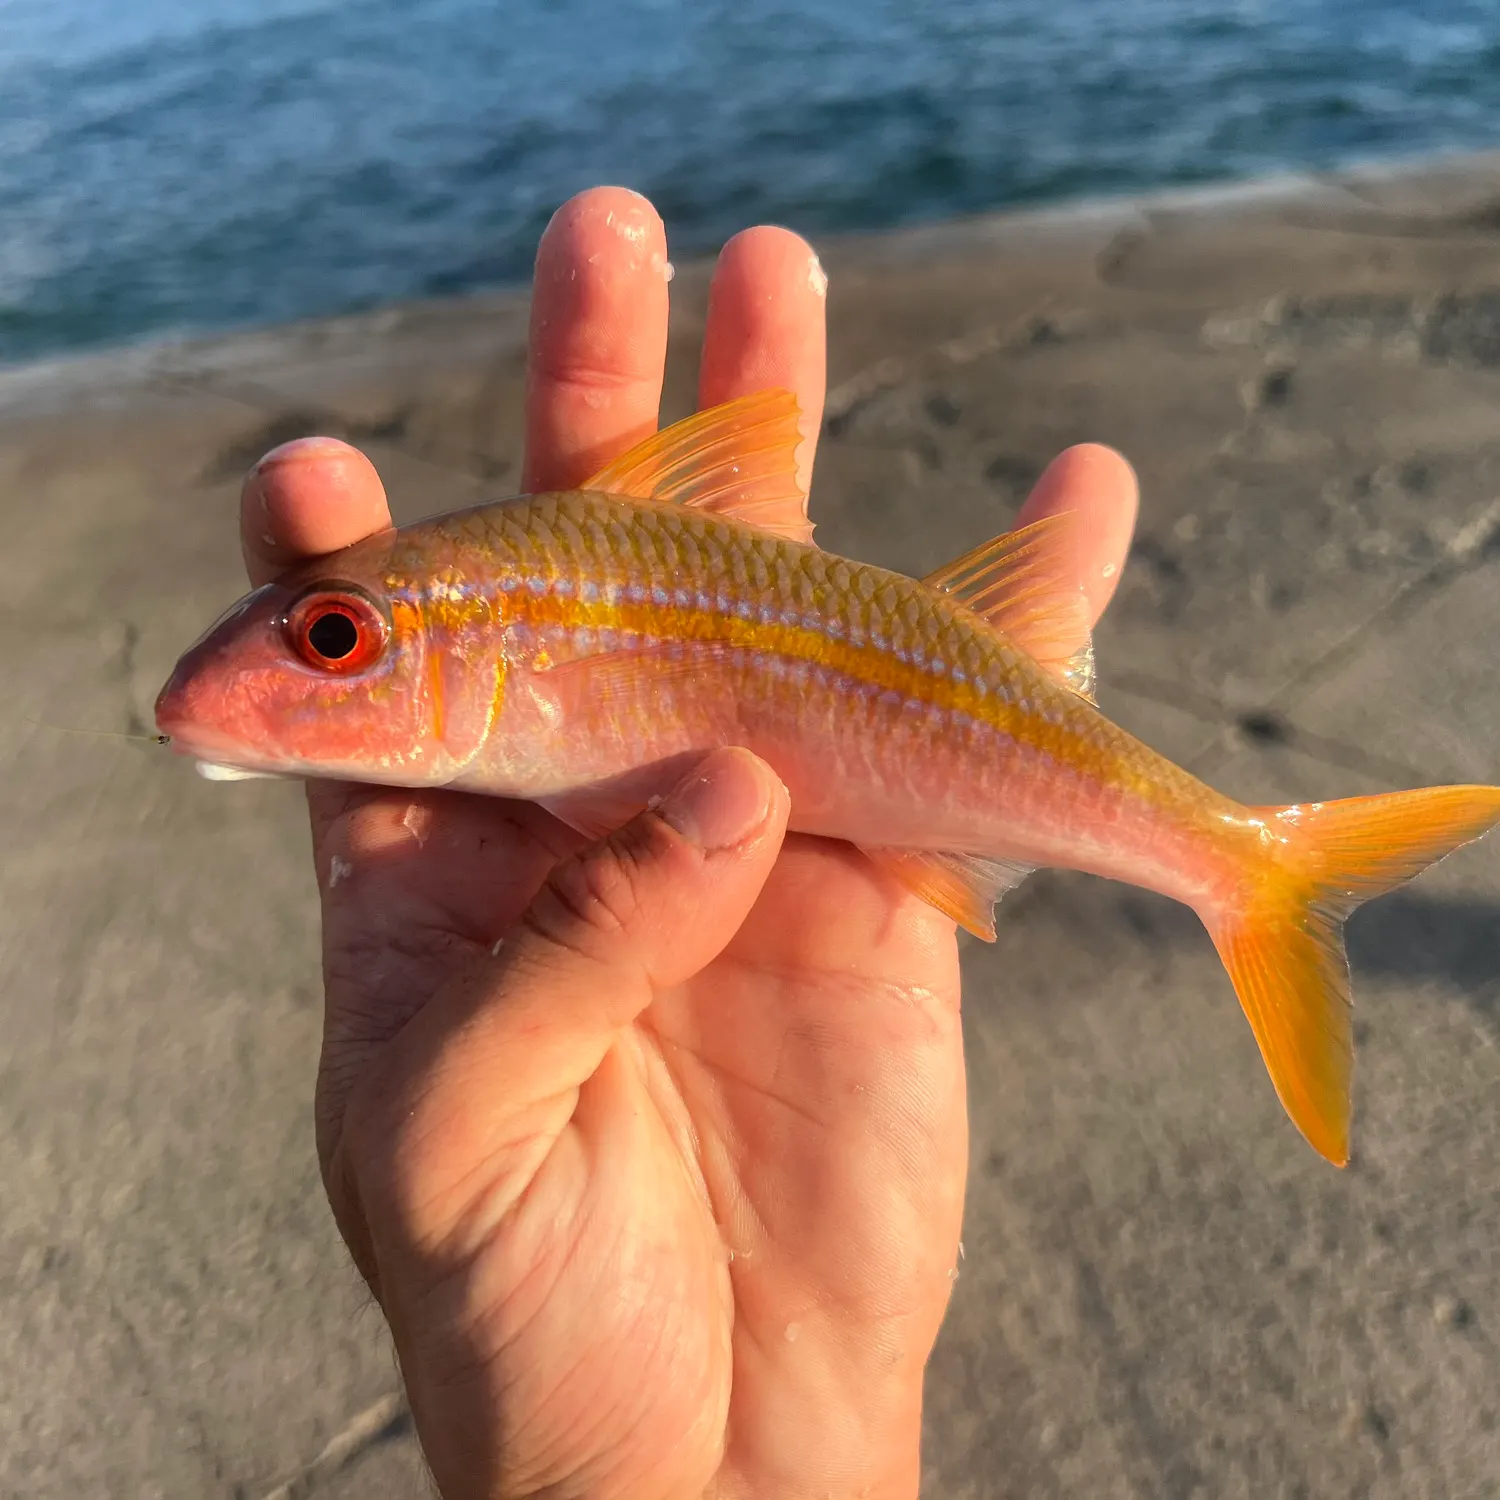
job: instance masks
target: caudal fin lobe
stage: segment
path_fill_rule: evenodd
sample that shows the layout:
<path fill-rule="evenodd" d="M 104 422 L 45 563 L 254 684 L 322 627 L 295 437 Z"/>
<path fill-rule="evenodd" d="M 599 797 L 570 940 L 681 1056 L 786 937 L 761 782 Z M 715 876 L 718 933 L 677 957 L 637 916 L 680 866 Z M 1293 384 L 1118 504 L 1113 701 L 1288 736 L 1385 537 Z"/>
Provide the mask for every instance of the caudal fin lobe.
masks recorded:
<path fill-rule="evenodd" d="M 1394 889 L 1500 822 L 1500 787 L 1456 786 L 1249 811 L 1265 822 L 1275 841 L 1273 858 L 1246 884 L 1244 900 L 1234 908 L 1208 917 L 1207 924 L 1253 1030 L 1281 1102 L 1310 1145 L 1339 1167 L 1348 1161 L 1352 1056 L 1349 973 L 1343 938 L 1343 922 L 1363 902 Z"/>

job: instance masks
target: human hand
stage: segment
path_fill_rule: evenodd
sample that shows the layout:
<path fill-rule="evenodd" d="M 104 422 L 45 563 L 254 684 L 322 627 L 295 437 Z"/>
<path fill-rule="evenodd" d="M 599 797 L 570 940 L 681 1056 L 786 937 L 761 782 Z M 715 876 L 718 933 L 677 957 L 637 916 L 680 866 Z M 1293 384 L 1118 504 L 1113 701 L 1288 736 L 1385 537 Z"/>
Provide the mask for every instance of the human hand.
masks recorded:
<path fill-rule="evenodd" d="M 326 1019 L 316 1110 L 319 1159 L 337 1223 L 390 1323 L 421 1442 L 444 1496 L 909 1496 L 917 1493 L 922 1374 L 948 1301 L 962 1213 L 968 1147 L 954 926 L 844 845 L 785 834 L 787 794 L 767 768 L 744 751 L 718 752 L 657 810 L 592 848 L 537 807 L 482 797 L 319 783 L 307 787 L 323 913 Z M 539 248 L 532 318 L 524 488 L 566 488 L 655 428 L 668 329 L 664 231 L 650 205 L 622 189 L 594 189 L 561 208 Z M 715 272 L 699 385 L 703 406 L 778 384 L 796 391 L 805 416 L 804 477 L 809 477 L 824 395 L 824 301 L 811 250 L 791 233 L 759 227 L 729 242 Z M 312 438 L 268 454 L 245 483 L 242 535 L 253 582 L 389 525 L 384 493 L 368 460 L 343 444 Z M 1040 481 L 1021 518 L 1081 511 L 1078 575 L 1097 617 L 1109 599 L 1134 519 L 1135 481 L 1117 456 L 1092 446 L 1066 452 Z"/>

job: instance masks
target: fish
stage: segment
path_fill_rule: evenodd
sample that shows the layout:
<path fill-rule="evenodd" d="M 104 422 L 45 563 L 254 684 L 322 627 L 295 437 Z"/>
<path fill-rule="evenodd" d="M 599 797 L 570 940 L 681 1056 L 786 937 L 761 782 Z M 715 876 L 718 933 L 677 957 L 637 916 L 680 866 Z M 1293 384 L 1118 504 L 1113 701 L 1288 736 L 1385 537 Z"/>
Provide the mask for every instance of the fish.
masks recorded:
<path fill-rule="evenodd" d="M 1316 1152 L 1339 1167 L 1349 1160 L 1352 1063 L 1351 990 L 1342 924 L 1356 907 L 1397 887 L 1500 822 L 1500 786 L 1446 786 L 1285 806 L 1248 806 L 1218 792 L 1112 722 L 1097 705 L 1085 596 L 1066 564 L 1071 516 L 1053 516 L 993 539 L 920 580 L 818 548 L 796 472 L 801 412 L 791 392 L 770 389 L 696 414 L 646 439 L 574 490 L 509 497 L 384 531 L 298 568 L 243 597 L 182 656 L 156 702 L 157 729 L 214 780 L 258 776 L 325 777 L 406 788 L 442 787 L 534 802 L 590 838 L 610 832 L 653 803 L 714 747 L 742 745 L 765 760 L 789 789 L 791 830 L 845 841 L 972 935 L 993 942 L 995 904 L 1038 866 L 1074 869 L 1158 892 L 1194 909 L 1217 948 L 1285 1112 Z"/>

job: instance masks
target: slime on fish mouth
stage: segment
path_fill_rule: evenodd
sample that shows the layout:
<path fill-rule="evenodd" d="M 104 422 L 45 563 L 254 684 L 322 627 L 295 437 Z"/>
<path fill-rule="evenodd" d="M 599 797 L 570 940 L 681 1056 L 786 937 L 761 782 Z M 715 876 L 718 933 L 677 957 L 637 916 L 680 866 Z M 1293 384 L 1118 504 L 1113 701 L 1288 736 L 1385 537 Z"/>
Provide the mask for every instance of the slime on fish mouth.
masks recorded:
<path fill-rule="evenodd" d="M 1500 821 L 1500 786 L 1443 787 L 1281 807 L 1250 807 L 1221 794 L 1114 725 L 1095 704 L 1086 602 L 1068 562 L 1071 516 L 1056 516 L 994 539 L 919 581 L 816 548 L 795 466 L 801 434 L 795 397 L 771 390 L 700 413 L 649 438 L 572 491 L 518 496 L 380 533 L 246 595 L 183 656 L 157 703 L 157 726 L 207 774 L 331 777 L 404 787 L 442 786 L 536 802 L 588 837 L 608 832 L 646 808 L 711 748 L 739 744 L 766 760 L 790 791 L 791 829 L 852 842 L 895 880 L 975 934 L 992 940 L 994 903 L 1039 865 L 1071 868 L 1139 885 L 1191 905 L 1203 921 L 1229 974 L 1283 1107 L 1316 1151 L 1339 1166 L 1348 1162 L 1352 1042 L 1343 922 L 1361 902 L 1390 891 Z"/>

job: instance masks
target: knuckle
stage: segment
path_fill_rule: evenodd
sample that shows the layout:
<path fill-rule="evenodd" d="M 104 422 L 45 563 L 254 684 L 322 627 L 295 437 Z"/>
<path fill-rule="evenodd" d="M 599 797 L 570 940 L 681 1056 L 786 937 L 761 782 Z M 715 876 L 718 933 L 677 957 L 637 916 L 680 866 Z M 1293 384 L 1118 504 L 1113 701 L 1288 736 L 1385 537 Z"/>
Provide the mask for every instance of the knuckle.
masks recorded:
<path fill-rule="evenodd" d="M 533 367 L 538 377 L 555 386 L 591 394 L 612 395 L 633 390 L 648 376 L 646 371 L 624 362 L 608 363 L 587 354 L 569 351 L 551 352 L 544 351 L 533 357 Z"/>
<path fill-rule="evenodd" d="M 522 922 L 549 946 L 593 962 L 603 961 L 637 930 L 646 905 L 649 867 L 658 853 L 656 831 L 631 825 L 597 848 L 566 859 L 552 871 Z"/>

